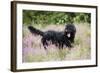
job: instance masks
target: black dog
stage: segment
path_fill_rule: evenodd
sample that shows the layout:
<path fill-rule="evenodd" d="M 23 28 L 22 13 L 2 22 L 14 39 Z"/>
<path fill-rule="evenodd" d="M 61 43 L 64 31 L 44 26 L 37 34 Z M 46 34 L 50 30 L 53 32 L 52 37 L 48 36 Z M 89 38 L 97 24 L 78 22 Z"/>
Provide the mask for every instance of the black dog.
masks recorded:
<path fill-rule="evenodd" d="M 45 32 L 43 32 L 31 26 L 28 27 L 28 29 L 29 29 L 31 33 L 38 35 L 41 35 L 42 37 L 41 41 L 45 49 L 47 49 L 46 46 L 48 46 L 48 41 L 49 41 L 53 44 L 54 44 L 58 47 L 60 48 L 58 49 L 63 48 L 64 45 L 67 47 L 71 48 L 72 47 L 71 43 L 75 42 L 74 41 L 76 30 L 75 26 L 72 24 L 68 24 L 67 26 L 66 24 L 65 30 L 63 32 L 59 32 L 50 30 Z M 68 37 L 68 35 L 69 35 L 69 36 Z"/>
<path fill-rule="evenodd" d="M 65 33 L 68 37 L 68 41 L 69 39 L 71 43 L 74 43 L 74 40 L 76 32 L 76 26 L 75 28 L 74 24 L 67 24 L 65 28 Z"/>

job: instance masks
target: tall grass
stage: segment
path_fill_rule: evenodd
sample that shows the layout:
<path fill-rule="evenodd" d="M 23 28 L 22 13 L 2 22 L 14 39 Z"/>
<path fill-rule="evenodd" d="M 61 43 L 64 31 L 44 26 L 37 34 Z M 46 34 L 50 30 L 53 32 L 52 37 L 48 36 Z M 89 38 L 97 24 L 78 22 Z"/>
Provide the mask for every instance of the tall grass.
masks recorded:
<path fill-rule="evenodd" d="M 86 24 L 77 24 L 79 25 L 75 25 L 77 30 L 75 38 L 75 43 L 73 45 L 74 47 L 70 49 L 65 47 L 63 49 L 59 49 L 54 45 L 50 45 L 46 48 L 49 48 L 46 50 L 44 49 L 42 44 L 41 41 L 41 36 L 32 35 L 29 31 L 26 26 L 24 27 L 23 28 L 23 46 L 22 50 L 23 56 L 22 54 L 23 62 L 35 62 L 50 61 L 56 61 L 71 60 L 79 60 L 90 59 L 91 57 L 91 45 L 90 47 L 91 43 L 91 31 L 90 27 Z M 44 27 L 40 26 L 36 26 L 36 28 L 38 28 L 43 31 L 49 30 L 62 31 L 64 29 L 64 25 L 49 25 Z"/>

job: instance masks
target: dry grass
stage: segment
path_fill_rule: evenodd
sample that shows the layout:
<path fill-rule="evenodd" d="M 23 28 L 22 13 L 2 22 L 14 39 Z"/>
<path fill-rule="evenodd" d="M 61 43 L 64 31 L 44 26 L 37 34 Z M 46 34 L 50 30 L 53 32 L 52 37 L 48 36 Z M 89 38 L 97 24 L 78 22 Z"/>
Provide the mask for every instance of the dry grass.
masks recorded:
<path fill-rule="evenodd" d="M 60 50 L 56 47 L 54 46 L 56 45 L 49 45 L 47 50 L 44 49 L 41 43 L 41 36 L 38 36 L 32 35 L 26 27 L 23 27 L 23 52 L 22 50 L 23 54 L 23 62 L 34 62 L 49 61 L 54 61 L 69 60 L 79 60 L 90 59 L 91 57 L 91 48 L 90 46 L 91 42 L 90 38 L 91 40 L 91 30 L 89 26 L 86 25 L 88 24 L 77 24 L 79 25 L 75 25 L 77 30 L 75 39 L 75 43 L 73 44 L 74 46 L 75 47 L 71 48 L 71 50 L 68 48 L 60 49 Z M 43 29 L 40 30 L 44 31 L 49 30 L 62 31 L 64 29 L 64 25 L 47 25 L 49 26 L 43 28 Z"/>

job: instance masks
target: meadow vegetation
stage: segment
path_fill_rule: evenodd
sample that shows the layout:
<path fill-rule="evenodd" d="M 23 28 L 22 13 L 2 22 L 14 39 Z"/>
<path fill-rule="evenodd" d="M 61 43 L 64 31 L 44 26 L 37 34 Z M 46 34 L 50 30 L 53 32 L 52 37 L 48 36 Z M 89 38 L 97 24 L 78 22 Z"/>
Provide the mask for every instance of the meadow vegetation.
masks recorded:
<path fill-rule="evenodd" d="M 90 59 L 91 57 L 91 27 L 90 29 L 91 21 L 91 15 L 88 13 L 76 13 L 60 12 L 56 12 L 40 11 L 36 11 L 24 10 L 23 13 L 23 34 L 22 47 L 23 45 L 22 52 L 22 56 L 23 62 L 36 62 L 51 61 L 55 61 L 72 60 L 81 60 Z M 47 50 L 44 49 L 42 44 L 41 41 L 41 36 L 37 36 L 33 34 L 31 34 L 27 27 L 30 25 L 34 26 L 34 27 L 39 29 L 43 31 L 52 30 L 59 31 L 63 31 L 65 27 L 66 23 L 67 24 L 69 23 L 73 23 L 75 25 L 76 29 L 75 43 L 73 44 L 73 48 L 70 49 L 66 47 L 62 48 L 64 49 L 59 49 L 54 45 L 49 45 Z"/>

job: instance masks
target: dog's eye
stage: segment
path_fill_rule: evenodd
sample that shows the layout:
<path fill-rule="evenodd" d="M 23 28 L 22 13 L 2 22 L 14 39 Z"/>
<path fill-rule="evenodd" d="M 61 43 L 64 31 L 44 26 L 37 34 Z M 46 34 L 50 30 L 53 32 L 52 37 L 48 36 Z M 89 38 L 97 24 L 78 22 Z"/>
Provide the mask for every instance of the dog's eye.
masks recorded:
<path fill-rule="evenodd" d="M 72 35 L 68 34 L 66 35 L 69 37 Z"/>

